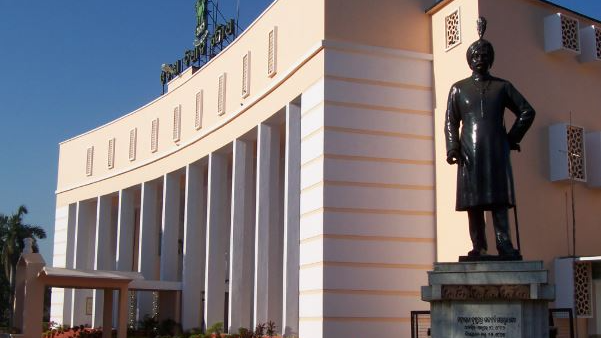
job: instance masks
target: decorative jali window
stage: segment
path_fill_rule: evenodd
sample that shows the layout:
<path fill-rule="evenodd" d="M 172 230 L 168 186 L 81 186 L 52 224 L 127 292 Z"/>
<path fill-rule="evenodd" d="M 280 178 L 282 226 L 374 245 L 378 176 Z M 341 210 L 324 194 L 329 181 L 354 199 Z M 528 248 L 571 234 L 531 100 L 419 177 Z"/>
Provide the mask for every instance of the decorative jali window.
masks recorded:
<path fill-rule="evenodd" d="M 218 105 L 217 114 L 222 116 L 225 112 L 226 89 L 226 73 L 224 73 L 219 76 L 218 85 Z"/>
<path fill-rule="evenodd" d="M 601 60 L 601 28 L 597 27 L 595 27 L 595 41 L 597 45 L 597 59 Z"/>
<path fill-rule="evenodd" d="M 93 173 L 93 166 L 94 150 L 94 146 L 87 148 L 86 159 L 86 176 L 91 176 Z"/>
<path fill-rule="evenodd" d="M 568 173 L 573 180 L 586 181 L 585 157 L 584 128 L 568 125 L 567 128 L 567 135 L 568 167 Z"/>
<path fill-rule="evenodd" d="M 156 152 L 158 149 L 158 139 L 159 123 L 159 119 L 157 118 L 153 120 L 152 119 L 151 132 L 151 152 Z"/>
<path fill-rule="evenodd" d="M 242 98 L 245 98 L 249 96 L 250 92 L 250 51 L 244 55 L 242 62 Z"/>
<path fill-rule="evenodd" d="M 202 126 L 203 108 L 203 92 L 202 90 L 196 94 L 195 116 L 195 127 L 198 131 Z"/>
<path fill-rule="evenodd" d="M 133 162 L 136 158 L 137 140 L 137 128 L 133 128 L 135 129 L 130 130 L 129 147 L 129 160 Z"/>
<path fill-rule="evenodd" d="M 574 303 L 576 315 L 580 317 L 592 317 L 592 292 L 591 288 L 592 274 L 591 264 L 587 262 L 583 263 L 574 263 Z"/>
<path fill-rule="evenodd" d="M 268 39 L 268 77 L 272 77 L 276 74 L 277 70 L 277 27 L 275 27 L 269 32 Z"/>
<path fill-rule="evenodd" d="M 114 167 L 115 147 L 115 138 L 111 138 L 108 142 L 108 160 L 107 165 L 109 169 L 113 169 Z"/>
<path fill-rule="evenodd" d="M 580 51 L 579 34 L 579 24 L 577 20 L 566 16 L 562 14 L 560 17 L 561 19 L 562 42 L 564 48 L 572 50 L 578 52 Z"/>
<path fill-rule="evenodd" d="M 180 141 L 181 135 L 181 105 L 178 105 L 178 106 L 174 108 L 173 115 L 173 141 L 176 142 Z"/>
<path fill-rule="evenodd" d="M 460 28 L 461 24 L 460 17 L 460 13 L 459 8 L 445 17 L 445 35 L 446 41 L 445 46 L 445 50 L 449 50 L 461 43 L 461 32 Z"/>

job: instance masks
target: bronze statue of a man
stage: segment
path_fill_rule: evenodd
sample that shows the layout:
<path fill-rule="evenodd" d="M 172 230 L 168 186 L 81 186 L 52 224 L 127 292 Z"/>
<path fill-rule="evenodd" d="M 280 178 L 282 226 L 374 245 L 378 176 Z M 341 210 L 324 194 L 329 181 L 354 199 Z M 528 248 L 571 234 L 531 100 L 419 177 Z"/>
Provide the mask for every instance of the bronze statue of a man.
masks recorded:
<path fill-rule="evenodd" d="M 487 248 L 484 211 L 492 211 L 496 243 L 500 258 L 511 260 L 521 259 L 520 252 L 513 247 L 509 231 L 508 209 L 515 206 L 512 171 L 510 161 L 510 150 L 520 150 L 519 144 L 534 120 L 535 111 L 522 95 L 518 92 L 510 82 L 493 76 L 489 72 L 494 60 L 494 49 L 490 42 L 482 38 L 486 27 L 485 18 L 480 18 L 478 24 L 480 39 L 469 46 L 466 55 L 468 63 L 473 72 L 471 76 L 456 83 L 450 89 L 446 113 L 445 132 L 448 164 L 458 164 L 457 181 L 456 211 L 468 211 L 469 229 L 473 248 L 468 254 L 469 259 L 477 260 L 486 256 Z M 504 122 L 504 114 L 506 107 L 517 116 L 512 128 L 507 132 Z"/>

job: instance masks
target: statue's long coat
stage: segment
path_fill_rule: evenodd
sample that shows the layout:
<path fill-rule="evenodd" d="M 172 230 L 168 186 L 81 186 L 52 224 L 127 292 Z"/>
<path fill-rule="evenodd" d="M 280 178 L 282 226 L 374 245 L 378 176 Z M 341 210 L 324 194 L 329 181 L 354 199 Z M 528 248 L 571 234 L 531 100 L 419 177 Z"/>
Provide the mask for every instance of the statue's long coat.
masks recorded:
<path fill-rule="evenodd" d="M 513 180 L 509 155 L 510 145 L 519 143 L 534 120 L 535 112 L 529 103 L 508 81 L 490 76 L 477 81 L 472 76 L 456 83 L 451 87 L 448 99 L 445 127 L 447 154 L 452 150 L 459 150 L 462 158 L 458 164 L 456 210 L 461 211 L 476 207 L 488 210 L 498 207 L 510 207 L 516 204 L 512 188 Z M 516 115 L 515 122 L 508 134 L 504 124 L 504 115 L 506 107 Z M 461 132 L 458 131 L 461 123 Z"/>

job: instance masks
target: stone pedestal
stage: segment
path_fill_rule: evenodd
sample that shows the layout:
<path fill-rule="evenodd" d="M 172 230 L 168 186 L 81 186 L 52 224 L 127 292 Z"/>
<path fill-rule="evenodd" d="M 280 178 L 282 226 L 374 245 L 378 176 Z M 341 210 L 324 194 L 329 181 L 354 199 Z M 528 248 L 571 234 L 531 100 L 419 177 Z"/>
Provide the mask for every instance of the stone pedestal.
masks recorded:
<path fill-rule="evenodd" d="M 543 269 L 542 261 L 514 261 L 512 262 L 485 262 L 435 263 L 433 271 L 428 272 L 429 286 L 422 286 L 422 300 L 431 302 L 432 338 L 505 337 L 510 338 L 549 338 L 548 303 L 554 299 L 554 287 L 548 284 L 548 271 Z"/>

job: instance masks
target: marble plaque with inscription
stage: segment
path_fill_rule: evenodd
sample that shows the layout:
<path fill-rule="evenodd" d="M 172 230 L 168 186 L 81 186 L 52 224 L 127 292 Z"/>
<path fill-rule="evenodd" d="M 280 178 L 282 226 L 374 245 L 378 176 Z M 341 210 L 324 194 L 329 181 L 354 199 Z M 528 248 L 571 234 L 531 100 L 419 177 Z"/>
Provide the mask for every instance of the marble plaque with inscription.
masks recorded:
<path fill-rule="evenodd" d="M 517 304 L 474 304 L 467 303 L 463 304 L 457 304 L 454 309 L 452 320 L 454 324 L 452 338 L 469 338 L 478 337 L 482 338 L 499 337 L 503 337 L 512 338 L 521 336 L 521 321 L 522 315 L 520 306 Z"/>

